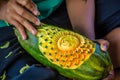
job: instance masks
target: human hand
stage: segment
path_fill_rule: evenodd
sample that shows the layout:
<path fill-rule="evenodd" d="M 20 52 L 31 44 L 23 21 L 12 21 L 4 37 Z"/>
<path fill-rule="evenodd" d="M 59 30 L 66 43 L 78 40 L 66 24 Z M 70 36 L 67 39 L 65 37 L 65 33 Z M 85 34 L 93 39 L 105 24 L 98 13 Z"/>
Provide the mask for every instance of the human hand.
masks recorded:
<path fill-rule="evenodd" d="M 40 21 L 39 20 L 36 16 L 40 15 L 39 11 L 38 11 L 36 6 L 34 2 L 31 0 L 2 0 L 4 1 L 0 1 L 2 4 L 3 2 L 3 4 L 0 9 L 0 14 L 1 12 L 0 17 L 0 19 L 6 21 L 10 24 L 15 26 L 18 30 L 22 36 L 23 39 L 27 39 L 27 34 L 26 36 L 25 28 L 31 32 L 31 33 L 35 35 L 37 32 L 37 30 L 33 27 L 31 23 L 34 23 L 36 25 L 40 25 Z"/>
<path fill-rule="evenodd" d="M 102 51 L 107 51 L 109 47 L 109 42 L 107 40 L 99 39 L 97 40 L 96 40 L 100 45 L 100 47 Z M 113 80 L 114 78 L 114 72 L 113 67 L 109 73 L 109 75 L 105 78 L 102 80 Z"/>

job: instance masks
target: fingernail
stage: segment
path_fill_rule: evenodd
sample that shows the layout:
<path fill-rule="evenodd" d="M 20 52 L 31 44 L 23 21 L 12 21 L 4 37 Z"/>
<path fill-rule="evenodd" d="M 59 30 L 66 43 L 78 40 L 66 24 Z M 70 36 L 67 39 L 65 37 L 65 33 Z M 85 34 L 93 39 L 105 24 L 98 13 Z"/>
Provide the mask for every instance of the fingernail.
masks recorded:
<path fill-rule="evenodd" d="M 101 47 L 102 50 L 105 51 L 107 50 L 107 46 L 103 44 Z"/>
<path fill-rule="evenodd" d="M 27 37 L 23 36 L 23 40 L 26 40 L 26 38 Z"/>
<path fill-rule="evenodd" d="M 33 10 L 34 15 L 40 15 L 40 12 L 36 9 Z"/>
<path fill-rule="evenodd" d="M 36 25 L 40 25 L 40 20 L 38 18 L 36 21 Z"/>
<path fill-rule="evenodd" d="M 36 30 L 32 30 L 32 34 L 34 35 L 38 32 Z"/>
<path fill-rule="evenodd" d="M 40 15 L 40 13 L 37 9 L 37 15 Z"/>
<path fill-rule="evenodd" d="M 33 11 L 34 15 L 37 15 L 38 13 L 38 12 L 35 8 Z"/>

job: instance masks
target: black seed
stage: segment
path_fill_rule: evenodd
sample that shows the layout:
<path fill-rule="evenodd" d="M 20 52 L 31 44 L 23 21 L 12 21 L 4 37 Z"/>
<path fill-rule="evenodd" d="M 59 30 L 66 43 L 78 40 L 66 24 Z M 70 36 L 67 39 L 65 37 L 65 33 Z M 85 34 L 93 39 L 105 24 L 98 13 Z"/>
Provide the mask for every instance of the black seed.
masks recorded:
<path fill-rule="evenodd" d="M 48 43 L 52 44 L 52 40 L 51 42 Z"/>
<path fill-rule="evenodd" d="M 43 37 L 43 35 L 39 36 L 42 37 Z"/>
<path fill-rule="evenodd" d="M 45 41 L 48 41 L 48 39 L 45 39 Z"/>
<path fill-rule="evenodd" d="M 53 59 L 49 59 L 52 61 L 53 63 Z"/>
<path fill-rule="evenodd" d="M 75 57 L 74 59 L 79 59 Z"/>
<path fill-rule="evenodd" d="M 57 52 L 54 53 L 57 54 Z"/>
<path fill-rule="evenodd" d="M 56 61 L 59 61 L 59 59 L 56 59 Z"/>
<path fill-rule="evenodd" d="M 68 55 L 65 56 L 68 57 Z"/>
<path fill-rule="evenodd" d="M 77 53 L 78 53 L 77 49 L 76 52 Z"/>
<path fill-rule="evenodd" d="M 46 54 L 46 52 L 43 52 L 43 54 Z"/>
<path fill-rule="evenodd" d="M 84 59 L 80 60 L 82 61 L 86 60 Z"/>
<path fill-rule="evenodd" d="M 41 45 L 42 45 L 42 42 L 38 43 Z"/>
<path fill-rule="evenodd" d="M 75 65 L 78 65 L 76 62 Z"/>
<path fill-rule="evenodd" d="M 89 54 L 92 52 L 88 51 L 88 55 Z"/>
<path fill-rule="evenodd" d="M 65 62 L 65 60 L 62 60 L 62 62 Z"/>
<path fill-rule="evenodd" d="M 72 60 L 69 61 L 72 62 Z"/>
<path fill-rule="evenodd" d="M 81 54 L 84 54 L 84 52 L 81 52 Z"/>
<path fill-rule="evenodd" d="M 51 49 L 52 50 L 54 50 L 53 46 Z"/>
<path fill-rule="evenodd" d="M 50 33 L 47 34 L 50 35 Z"/>
<path fill-rule="evenodd" d="M 55 34 L 55 32 L 52 33 Z"/>
<path fill-rule="evenodd" d="M 62 31 L 60 30 L 58 29 L 58 31 Z"/>
<path fill-rule="evenodd" d="M 46 48 L 48 48 L 47 44 L 45 47 Z"/>
<path fill-rule="evenodd" d="M 60 66 L 63 67 L 62 63 Z"/>
<path fill-rule="evenodd" d="M 50 52 L 49 55 L 52 55 Z"/>

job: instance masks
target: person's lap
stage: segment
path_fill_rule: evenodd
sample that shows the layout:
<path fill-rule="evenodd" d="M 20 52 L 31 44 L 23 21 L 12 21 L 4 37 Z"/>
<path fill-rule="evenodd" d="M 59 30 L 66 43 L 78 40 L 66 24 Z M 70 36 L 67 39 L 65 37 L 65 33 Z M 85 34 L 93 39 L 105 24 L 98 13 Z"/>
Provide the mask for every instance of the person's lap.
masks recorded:
<path fill-rule="evenodd" d="M 96 3 L 96 21 L 95 19 L 96 25 L 95 24 L 96 34 L 96 38 L 102 38 L 107 39 L 110 43 L 110 47 L 109 49 L 111 57 L 112 60 L 115 68 L 118 67 L 120 67 L 120 41 L 119 43 L 120 39 L 120 0 L 97 0 Z"/>
<path fill-rule="evenodd" d="M 17 40 L 17 38 L 14 33 L 13 26 L 9 26 L 11 27 L 6 27 L 0 28 L 0 37 L 1 35 L 0 42 L 0 47 L 1 45 L 0 52 L 0 75 L 2 80 L 2 74 L 4 79 L 4 73 L 6 76 L 6 80 L 66 80 L 68 79 L 60 75 L 55 71 L 51 69 L 48 67 L 44 66 L 31 57 L 26 51 L 22 48 Z M 69 29 L 67 24 L 65 24 L 65 22 L 69 22 L 67 18 L 65 21 L 63 21 L 67 16 L 63 14 L 62 14 L 58 17 L 57 13 L 59 13 L 59 10 L 55 12 L 56 14 L 56 16 L 52 16 L 54 15 L 54 13 L 49 17 L 46 19 L 42 20 L 42 22 L 55 25 L 59 26 L 63 26 Z M 64 6 L 64 8 L 60 8 L 60 10 L 64 10 L 66 11 Z M 5 44 L 9 45 L 7 46 L 9 47 L 4 48 Z M 64 5 L 66 4 L 61 4 Z M 61 16 L 63 17 L 60 17 Z"/>
<path fill-rule="evenodd" d="M 12 27 L 10 27 L 8 28 L 0 29 L 0 35 L 1 37 L 0 42 L 0 46 L 4 45 L 6 42 L 10 42 L 10 43 L 9 47 L 4 49 L 0 49 L 0 76 L 1 74 L 6 72 L 7 76 L 7 79 L 10 80 L 22 80 L 24 78 L 26 80 L 28 80 L 27 78 L 29 78 L 29 80 L 32 80 L 33 80 L 33 78 L 36 80 L 38 76 L 38 80 L 46 80 L 46 78 L 54 80 L 55 79 L 60 80 L 64 80 L 66 78 L 59 76 L 61 75 L 56 74 L 56 72 L 55 72 L 49 68 L 46 67 L 42 65 L 42 66 L 35 60 L 22 49 L 17 40 L 17 39 L 14 34 Z M 61 7 L 52 14 L 46 19 L 42 20 L 42 22 L 50 24 L 57 25 L 57 26 L 72 30 L 72 26 L 71 25 L 68 17 L 66 8 L 65 7 L 65 3 L 61 5 L 63 7 Z M 98 36 L 98 38 L 106 36 L 103 34 L 102 36 Z M 100 16 L 104 16 L 103 17 L 106 15 L 101 15 L 97 14 Z M 20 74 L 21 70 L 24 73 Z M 100 26 L 104 26 L 106 25 L 102 25 L 98 24 L 100 25 L 99 28 Z M 100 30 L 99 29 L 98 27 L 97 30 L 96 31 Z M 11 55 L 8 56 L 9 52 Z M 28 70 L 23 70 L 25 68 Z M 109 23 L 110 22 L 106 23 L 109 24 Z M 100 33 L 96 34 L 99 35 L 99 34 Z M 59 78 L 59 79 L 56 78 L 60 77 Z M 103 18 L 102 20 L 104 21 Z M 52 79 L 53 77 L 54 79 Z M 98 21 L 99 23 L 99 20 Z M 42 76 L 44 77 L 41 77 Z"/>
<path fill-rule="evenodd" d="M 55 71 L 48 67 L 44 66 L 31 57 L 20 45 L 17 40 L 17 38 L 14 34 L 13 27 L 11 26 L 9 27 L 5 27 L 0 29 L 0 37 L 1 35 L 0 44 L 0 79 L 1 79 L 5 78 L 5 80 L 57 80 L 55 79 L 60 80 L 66 80 L 66 78 L 61 76 L 62 75 L 60 75 Z M 6 78 L 5 77 L 6 75 Z"/>

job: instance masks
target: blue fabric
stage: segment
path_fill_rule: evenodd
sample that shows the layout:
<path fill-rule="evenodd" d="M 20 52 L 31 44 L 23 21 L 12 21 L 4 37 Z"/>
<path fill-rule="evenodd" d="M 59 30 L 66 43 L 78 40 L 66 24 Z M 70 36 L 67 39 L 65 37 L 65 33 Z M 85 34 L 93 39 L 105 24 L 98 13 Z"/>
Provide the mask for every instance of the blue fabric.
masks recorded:
<path fill-rule="evenodd" d="M 8 23 L 2 20 L 0 20 L 0 27 L 10 26 L 8 24 Z"/>
<path fill-rule="evenodd" d="M 95 5 L 96 3 L 96 16 L 95 19 L 96 17 L 95 22 L 96 38 L 102 38 L 115 28 L 120 27 L 120 0 L 96 0 L 95 3 L 96 1 Z"/>
<path fill-rule="evenodd" d="M 13 27 L 11 26 L 7 27 L 2 27 L 0 30 L 0 38 L 1 36 L 0 41 L 0 76 L 1 76 L 4 74 L 6 75 L 6 80 L 68 80 L 68 78 L 62 76 L 56 71 L 48 67 L 43 65 L 38 62 L 25 51 L 20 45 L 17 40 L 16 36 L 14 34 Z M 42 21 L 42 22 L 55 25 L 64 27 L 65 28 L 70 29 L 71 27 L 70 22 L 68 18 L 67 12 L 65 6 L 65 4 L 62 4 L 61 7 L 52 14 L 47 18 L 43 20 Z M 1 46 L 2 46 L 7 43 L 8 42 L 10 43 L 8 47 L 4 48 L 1 48 Z M 22 74 L 20 73 L 23 68 L 24 70 L 24 66 L 25 68 L 27 64 L 29 67 L 22 72 Z M 9 56 L 7 55 L 11 52 L 12 52 Z M 0 77 L 0 80 L 2 80 L 2 78 Z M 64 20 L 65 18 L 65 22 Z"/>
<path fill-rule="evenodd" d="M 60 75 L 54 70 L 41 64 L 38 62 L 27 53 L 20 45 L 17 40 L 16 36 L 14 35 L 13 28 L 12 26 L 8 27 L 2 27 L 0 30 L 0 37 L 1 35 L 0 44 L 0 80 L 2 80 L 2 76 L 5 72 L 6 77 L 5 80 L 66 80 L 66 78 Z M 1 46 L 2 46 L 7 42 L 9 42 L 10 43 L 8 47 L 4 48 L 1 48 Z M 26 66 L 27 65 L 30 67 L 26 68 L 21 74 L 20 72 L 23 67 Z M 12 52 L 11 55 L 8 56 L 8 55 L 11 51 Z M 7 56 L 9 57 L 6 57 Z"/>
<path fill-rule="evenodd" d="M 6 80 L 39 80 L 46 79 L 46 77 L 50 78 L 47 80 L 66 80 L 68 79 L 64 77 L 59 74 L 55 71 L 39 63 L 29 55 L 27 53 L 19 44 L 16 37 L 15 36 L 13 30 L 14 29 L 10 26 L 11 27 L 2 27 L 0 30 L 0 47 L 2 46 L 7 42 L 9 41 L 10 43 L 9 47 L 2 49 L 0 48 L 0 76 L 4 74 L 6 71 Z M 99 15 L 99 16 L 96 20 L 97 33 L 101 32 L 100 36 L 98 34 L 98 37 L 102 36 L 105 34 L 103 31 L 107 32 L 107 30 L 112 30 L 111 27 L 114 28 L 120 24 L 119 22 L 120 20 L 118 20 L 120 16 L 119 15 L 120 12 L 119 11 L 118 5 L 120 1 L 118 0 L 113 1 L 111 0 L 97 0 L 96 4 L 100 4 L 96 7 L 97 16 Z M 48 17 L 46 18 L 41 21 L 50 24 L 57 25 L 57 26 L 69 29 L 72 29 L 72 27 L 69 20 L 67 13 L 67 11 L 64 4 L 61 5 L 61 6 Z M 26 64 L 30 67 L 21 74 L 20 73 L 21 68 L 25 66 Z M 111 22 L 117 23 L 115 27 L 114 25 L 116 24 L 111 24 L 111 26 L 106 26 L 110 29 L 104 30 L 105 26 L 110 24 L 108 23 L 113 23 Z M 108 13 L 112 13 L 111 12 L 110 8 L 111 10 L 112 8 L 113 14 L 110 15 L 110 17 L 106 16 Z M 12 50 L 12 54 L 7 57 L 6 59 L 6 57 Z M 98 9 L 102 10 L 99 12 L 97 9 Z M 116 11 L 116 6 L 117 6 L 117 10 Z M 100 12 L 102 11 L 103 9 L 103 12 Z M 114 21 L 115 19 L 116 21 L 116 22 Z M 114 4 L 111 3 L 113 2 Z M 99 24 L 100 26 L 97 25 Z M 114 6 L 115 8 L 113 8 Z M 105 24 L 104 22 L 105 20 Z M 116 1 L 118 2 L 115 2 Z M 105 4 L 104 3 L 105 1 Z M 105 9 L 104 7 L 105 6 Z M 110 7 L 107 7 L 108 6 Z M 103 14 L 100 14 L 101 13 Z M 41 77 L 42 76 L 44 77 Z"/>

